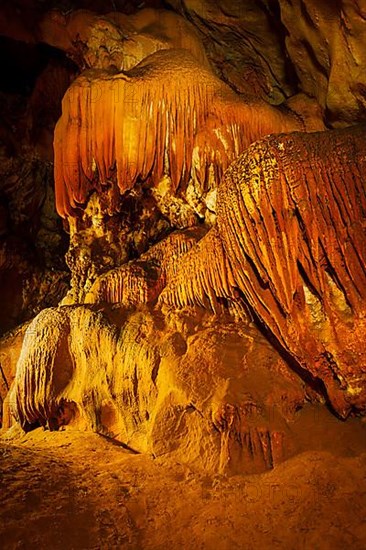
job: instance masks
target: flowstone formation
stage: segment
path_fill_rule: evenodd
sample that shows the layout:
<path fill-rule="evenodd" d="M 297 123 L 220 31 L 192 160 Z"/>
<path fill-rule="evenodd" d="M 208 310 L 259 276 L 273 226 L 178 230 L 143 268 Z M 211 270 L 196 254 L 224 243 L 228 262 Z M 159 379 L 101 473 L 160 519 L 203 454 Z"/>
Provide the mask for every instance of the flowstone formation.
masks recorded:
<path fill-rule="evenodd" d="M 72 83 L 62 102 L 62 115 L 56 126 L 54 139 L 56 200 L 58 213 L 70 221 L 70 248 L 67 259 L 72 275 L 72 289 L 64 303 L 83 302 L 98 275 L 122 264 L 145 251 L 151 242 L 159 240 L 173 229 L 184 229 L 204 223 L 207 227 L 215 221 L 217 187 L 226 168 L 250 143 L 269 133 L 297 130 L 313 131 L 324 128 L 318 105 L 300 95 L 280 107 L 276 107 L 253 95 L 236 93 L 216 75 L 209 64 L 198 36 L 178 15 L 142 10 L 134 19 L 110 14 L 101 19 L 89 13 L 79 12 L 68 18 L 64 32 L 77 34 L 84 45 L 83 53 L 93 51 L 93 69 L 86 70 Z M 134 26 L 133 40 L 119 38 L 118 44 L 108 56 L 103 45 L 112 32 L 126 28 L 126 20 Z M 147 31 L 149 37 L 170 36 L 169 40 L 153 47 L 144 41 Z M 103 238 L 107 244 L 102 248 L 90 244 Z M 100 59 L 100 51 L 104 51 L 103 64 Z M 172 30 L 172 23 L 177 27 L 176 35 Z"/>
<path fill-rule="evenodd" d="M 15 355 L 8 340 L 3 351 L 9 390 L 5 392 L 4 423 L 8 427 L 16 420 L 26 431 L 40 425 L 54 430 L 73 426 L 91 430 L 117 440 L 134 451 L 172 459 L 210 473 L 256 473 L 273 467 L 300 450 L 300 434 L 292 427 L 298 411 L 308 403 L 326 403 L 341 418 L 366 412 L 366 365 L 358 343 L 365 337 L 365 230 L 366 216 L 364 126 L 325 131 L 322 106 L 302 93 L 291 95 L 295 83 L 286 83 L 286 66 L 277 60 L 283 43 L 274 50 L 275 67 L 270 75 L 271 56 L 252 65 L 258 49 L 249 40 L 229 66 L 211 62 L 221 51 L 219 46 L 204 48 L 201 38 L 216 33 L 211 17 L 239 28 L 242 15 L 231 8 L 211 10 L 206 2 L 180 2 L 196 27 L 173 12 L 142 10 L 130 17 L 115 12 L 100 16 L 85 10 L 64 14 L 53 10 L 38 22 L 38 37 L 68 54 L 81 74 L 74 79 L 62 99 L 62 112 L 54 131 L 54 168 L 56 208 L 71 236 L 66 260 L 71 272 L 71 288 L 59 306 L 44 310 L 14 338 Z M 247 50 L 255 79 L 239 77 L 235 69 Z M 260 48 L 262 58 L 271 48 L 273 35 Z M 249 21 L 241 30 L 244 37 L 253 23 Z M 18 340 L 25 336 L 20 352 Z"/>
<path fill-rule="evenodd" d="M 231 299 L 239 297 L 252 314 L 275 338 L 278 343 L 306 371 L 324 383 L 331 405 L 340 416 L 346 417 L 352 409 L 365 411 L 366 388 L 364 355 L 358 344 L 365 335 L 365 290 L 366 262 L 365 219 L 366 207 L 365 184 L 364 126 L 344 130 L 309 134 L 298 133 L 269 137 L 252 145 L 228 170 L 219 187 L 217 227 L 213 237 L 209 234 L 183 259 L 176 278 L 163 293 L 162 300 L 179 307 L 200 303 L 207 297 L 212 305 L 220 298 Z M 191 264 L 196 269 L 187 271 Z"/>
<path fill-rule="evenodd" d="M 157 187 L 165 175 L 169 177 L 171 194 L 184 193 L 192 177 L 199 187 L 193 189 L 199 200 L 211 188 L 216 186 L 224 171 L 233 159 L 251 143 L 260 137 L 269 133 L 306 128 L 305 123 L 291 111 L 287 113 L 251 98 L 245 102 L 185 50 L 164 50 L 149 56 L 130 71 L 113 73 L 87 72 L 73 83 L 63 100 L 63 114 L 55 129 L 55 176 L 57 209 L 61 216 L 73 215 L 78 205 L 84 205 L 90 191 L 109 184 L 114 195 L 123 194 L 133 188 L 138 179 L 151 187 Z"/>
<path fill-rule="evenodd" d="M 364 231 L 365 206 L 363 141 L 366 129 L 360 128 L 307 135 L 299 133 L 269 137 L 252 145 L 228 170 L 219 188 L 217 224 L 196 245 L 194 235 L 173 235 L 160 246 L 141 259 L 100 278 L 92 301 L 121 304 L 151 303 L 152 309 L 104 308 L 103 313 L 84 306 L 45 311 L 30 326 L 30 337 L 26 336 L 9 402 L 13 414 L 25 428 L 38 423 L 54 427 L 68 421 L 83 424 L 118 438 L 136 450 L 175 455 L 209 470 L 254 471 L 273 466 L 290 453 L 293 445 L 288 422 L 305 400 L 318 398 L 313 390 L 306 394 L 306 388 L 270 346 L 262 356 L 263 336 L 244 319 L 250 315 L 262 324 L 311 380 L 323 382 L 332 408 L 345 418 L 352 410 L 365 411 L 365 367 L 358 344 L 365 332 L 364 317 L 365 238 Z M 178 313 L 177 309 L 197 304 L 215 311 L 217 317 L 194 310 Z M 271 388 L 271 395 L 257 393 L 262 384 L 250 385 L 261 374 Z M 170 305 L 169 309 L 152 306 L 164 286 L 159 302 Z M 165 264 L 174 251 L 174 271 Z M 263 360 L 260 368 L 250 354 Z M 168 447 L 161 448 L 160 436 Z M 273 405 L 272 418 L 267 406 Z"/>
<path fill-rule="evenodd" d="M 291 435 L 290 422 L 309 396 L 304 384 L 286 368 L 285 363 L 254 326 L 243 323 L 239 326 L 229 317 L 218 319 L 203 311 L 187 310 L 182 314 L 163 315 L 157 308 L 140 308 L 134 311 L 119 307 L 103 309 L 80 306 L 44 310 L 27 329 L 13 387 L 8 398 L 11 412 L 26 431 L 39 424 L 55 429 L 67 425 L 87 428 L 120 441 L 135 451 L 149 453 L 156 457 L 165 456 L 207 472 L 255 473 L 271 468 L 296 452 L 296 441 Z"/>

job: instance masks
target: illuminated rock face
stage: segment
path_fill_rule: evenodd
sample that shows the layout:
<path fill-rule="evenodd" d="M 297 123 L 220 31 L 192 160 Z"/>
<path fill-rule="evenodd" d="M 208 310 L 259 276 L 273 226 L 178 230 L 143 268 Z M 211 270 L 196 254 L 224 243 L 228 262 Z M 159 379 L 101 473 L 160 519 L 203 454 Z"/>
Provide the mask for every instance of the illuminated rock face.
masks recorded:
<path fill-rule="evenodd" d="M 286 39 L 286 48 L 295 68 L 303 90 L 317 99 L 322 106 L 326 108 L 329 121 L 336 125 L 353 124 L 357 121 L 365 121 L 366 89 L 365 73 L 359 69 L 365 62 L 364 32 L 366 15 L 363 0 L 328 2 L 317 2 L 317 0 L 280 0 L 281 19 L 288 32 Z"/>
<path fill-rule="evenodd" d="M 94 70 L 86 71 L 74 81 L 63 99 L 61 117 L 56 127 L 54 140 L 56 201 L 58 213 L 70 221 L 70 248 L 67 258 L 72 274 L 72 291 L 63 303 L 82 303 L 98 276 L 131 258 L 131 248 L 143 253 L 151 241 L 160 239 L 167 230 L 189 228 L 203 222 L 210 226 L 215 218 L 217 185 L 228 166 L 250 143 L 267 134 L 285 131 L 324 129 L 320 114 L 310 100 L 299 97 L 284 107 L 277 108 L 253 96 L 240 96 L 214 74 L 207 61 L 199 52 L 197 36 L 193 42 L 178 41 L 181 49 L 164 48 L 150 55 L 150 49 L 141 50 L 142 61 L 128 71 Z M 91 231 L 87 212 L 98 199 L 105 229 Z M 138 202 L 141 215 L 131 221 L 132 202 Z M 121 228 L 109 219 L 116 215 Z M 97 240 L 103 248 L 102 254 L 98 250 Z"/>
<path fill-rule="evenodd" d="M 205 43 L 208 56 L 218 73 L 237 90 L 244 93 L 254 94 L 273 104 L 280 104 L 296 92 L 288 78 L 288 68 L 284 54 L 283 44 L 276 31 L 276 11 L 277 7 L 275 2 L 258 2 L 254 0 L 243 0 L 236 2 L 229 0 L 221 0 L 217 2 L 210 0 L 169 0 L 168 3 L 194 23 Z"/>
<path fill-rule="evenodd" d="M 257 472 L 272 467 L 290 455 L 296 446 L 289 423 L 310 390 L 310 400 L 317 397 L 306 384 L 322 382 L 328 399 L 335 412 L 345 418 L 352 410 L 365 411 L 365 364 L 358 344 L 364 338 L 365 240 L 364 228 L 366 196 L 364 187 L 365 161 L 363 150 L 365 128 L 360 128 L 307 135 L 298 133 L 268 137 L 252 145 L 228 170 L 219 188 L 217 224 L 195 245 L 197 235 L 171 235 L 146 256 L 98 279 L 88 296 L 90 302 L 112 302 L 130 307 L 139 302 L 152 303 L 148 308 L 128 309 L 120 306 L 97 311 L 89 306 L 45 310 L 30 325 L 18 363 L 15 380 L 8 400 L 13 416 L 26 428 L 39 423 L 55 428 L 64 423 L 74 423 L 117 438 L 138 451 L 166 454 L 208 471 Z M 250 316 L 271 334 L 307 383 L 294 375 L 284 361 L 247 320 Z M 154 306 L 159 292 L 166 285 L 160 297 L 160 307 Z"/>
<path fill-rule="evenodd" d="M 8 399 L 13 414 L 26 430 L 39 423 L 54 429 L 65 424 L 74 424 L 117 439 L 136 451 L 169 457 L 208 472 L 254 473 L 271 468 L 295 452 L 291 438 L 291 422 L 297 409 L 304 404 L 306 393 L 304 384 L 288 370 L 283 360 L 268 344 L 255 327 L 247 324 L 238 325 L 225 316 L 219 322 L 208 313 L 194 311 L 164 316 L 160 312 L 145 308 L 133 312 L 120 308 L 95 311 L 85 306 L 44 310 L 28 327 L 17 368 L 16 379 Z"/>
<path fill-rule="evenodd" d="M 112 303 L 128 306 L 153 302 L 159 295 L 168 282 L 176 275 L 179 259 L 191 249 L 204 234 L 201 228 L 195 228 L 190 230 L 175 232 L 168 237 L 152 247 L 137 260 L 133 260 L 98 277 L 85 298 L 85 303 Z"/>
<path fill-rule="evenodd" d="M 177 14 L 166 10 L 142 9 L 129 16 L 119 12 L 113 12 L 103 15 L 99 15 L 87 10 L 77 10 L 65 15 L 56 9 L 46 14 L 39 24 L 39 35 L 43 41 L 66 52 L 82 68 L 105 69 L 112 68 L 125 71 L 131 69 L 149 55 L 161 50 L 182 49 L 189 51 L 198 62 L 208 66 L 205 50 L 193 26 L 188 21 Z"/>
<path fill-rule="evenodd" d="M 71 271 L 71 289 L 59 308 L 44 309 L 28 327 L 16 369 L 8 348 L 3 352 L 12 388 L 6 400 L 7 421 L 17 420 L 25 430 L 39 424 L 55 429 L 68 423 L 116 438 L 137 451 L 169 456 L 210 472 L 258 472 L 273 467 L 297 450 L 291 425 L 296 410 L 308 402 L 325 398 L 340 417 L 366 410 L 365 362 L 359 347 L 365 336 L 365 218 L 366 214 L 364 128 L 308 133 L 324 129 L 321 111 L 314 101 L 300 93 L 277 107 L 292 91 L 285 83 L 285 63 L 278 62 L 281 46 L 274 50 L 273 75 L 269 74 L 272 35 L 259 49 L 263 59 L 256 64 L 251 57 L 239 78 L 232 64 L 210 66 L 202 42 L 191 25 L 172 13 L 143 10 L 130 18 L 116 13 L 101 17 L 86 11 L 47 14 L 38 27 L 42 39 L 68 53 L 82 71 L 66 92 L 54 136 L 56 205 L 70 231 L 70 247 L 65 258 Z M 237 4 L 218 10 L 205 1 L 188 0 L 180 3 L 206 38 L 218 32 L 212 20 L 225 25 L 233 19 L 234 36 L 250 34 L 256 19 L 244 21 Z M 60 72 L 60 91 L 71 74 Z M 250 40 L 239 52 L 256 51 Z M 294 3 L 286 3 L 283 12 L 284 22 Z M 220 46 L 210 49 L 210 61 L 219 54 Z M 329 98 L 319 97 L 322 107 L 330 108 Z M 6 231 L 6 219 L 0 226 L 0 232 Z"/>
<path fill-rule="evenodd" d="M 206 194 L 209 189 L 216 186 L 224 171 L 236 156 L 255 140 L 269 133 L 306 129 L 306 122 L 292 112 L 286 114 L 262 101 L 251 99 L 244 101 L 210 71 L 195 60 L 188 51 L 181 50 L 163 50 L 148 57 L 133 69 L 125 73 L 87 73 L 75 80 L 63 99 L 63 114 L 56 127 L 54 139 L 56 202 L 60 216 L 74 215 L 78 205 L 84 205 L 90 192 L 108 186 L 123 194 L 132 189 L 137 181 L 148 182 L 150 187 L 157 187 L 164 176 L 169 176 L 171 192 L 176 194 L 185 192 L 192 177 L 198 196 Z"/>
<path fill-rule="evenodd" d="M 216 246 L 209 233 L 187 256 L 175 280 L 164 292 L 162 299 L 175 306 L 202 302 L 205 295 L 213 304 L 218 298 L 234 299 L 238 292 L 255 317 L 274 335 L 278 343 L 307 371 L 324 383 L 332 406 L 342 416 L 347 416 L 352 407 L 364 411 L 366 395 L 364 357 L 358 346 L 365 336 L 366 241 L 365 236 L 365 220 L 366 204 L 365 181 L 366 165 L 364 152 L 365 128 L 360 127 L 345 130 L 310 134 L 297 133 L 270 137 L 251 146 L 228 170 L 219 188 L 217 229 L 215 233 Z M 197 266 L 188 278 L 183 268 L 189 264 Z"/>
<path fill-rule="evenodd" d="M 260 319 L 292 355 L 315 376 L 323 380 L 334 408 L 341 414 L 347 414 L 352 406 L 363 409 L 366 405 L 365 360 L 358 343 L 363 340 L 365 332 L 366 246 L 365 224 L 366 202 L 365 183 L 366 165 L 364 145 L 366 133 L 365 127 L 343 131 L 305 135 L 298 134 L 270 138 L 248 150 L 229 171 L 220 189 L 218 224 L 229 258 L 236 283 Z"/>
<path fill-rule="evenodd" d="M 271 102 L 280 102 L 293 93 L 286 80 L 286 67 L 284 52 L 281 48 L 283 44 L 303 91 L 316 98 L 322 107 L 326 109 L 329 123 L 336 125 L 352 124 L 365 119 L 365 72 L 359 69 L 365 64 L 365 47 L 364 30 L 366 14 L 363 0 L 344 0 L 320 2 L 316 0 L 280 0 L 276 2 L 259 2 L 252 0 L 213 2 L 209 0 L 169 0 L 170 4 L 182 13 L 188 14 L 204 37 L 215 37 L 213 41 L 208 40 L 210 57 L 228 81 L 233 83 L 237 89 L 255 88 L 257 93 Z M 274 30 L 279 23 L 284 31 L 283 42 L 277 39 Z M 228 63 L 226 53 L 229 49 L 231 54 Z M 253 56 L 253 48 L 259 55 Z"/>

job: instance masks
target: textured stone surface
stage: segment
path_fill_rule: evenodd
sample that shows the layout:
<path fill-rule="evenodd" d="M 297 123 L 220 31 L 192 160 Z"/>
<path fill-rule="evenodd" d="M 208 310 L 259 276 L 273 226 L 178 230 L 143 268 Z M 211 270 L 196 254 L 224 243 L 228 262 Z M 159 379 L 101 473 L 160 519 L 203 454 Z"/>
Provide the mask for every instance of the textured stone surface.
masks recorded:
<path fill-rule="evenodd" d="M 149 55 L 163 49 L 186 49 L 200 62 L 207 64 L 205 51 L 192 25 L 177 14 L 164 10 L 142 9 L 129 16 L 118 12 L 114 12 L 101 16 L 86 10 L 72 11 L 65 15 L 61 12 L 56 11 L 48 12 L 40 23 L 40 39 L 45 42 L 66 52 L 82 68 L 129 70 Z"/>
<path fill-rule="evenodd" d="M 170 1 L 175 11 L 136 10 L 125 2 L 126 14 L 117 11 L 119 2 L 70 3 L 70 10 L 54 1 L 52 12 L 33 0 L 18 0 L 0 7 L 0 30 L 8 48 L 1 90 L 0 138 L 3 143 L 0 190 L 0 303 L 4 329 L 40 313 L 31 323 L 9 334 L 0 342 L 0 396 L 4 406 L 4 423 L 29 430 L 41 425 L 51 430 L 91 430 L 137 453 L 150 454 L 163 465 L 179 463 L 207 476 L 264 472 L 306 449 L 338 451 L 337 435 L 342 434 L 342 452 L 358 454 L 364 449 L 354 442 L 364 434 L 359 424 L 348 445 L 346 424 L 323 425 L 326 403 L 342 418 L 366 412 L 365 357 L 360 347 L 365 335 L 365 128 L 309 134 L 330 125 L 353 124 L 363 117 L 364 106 L 362 73 L 364 15 L 358 2 L 325 3 L 286 1 Z M 123 533 L 100 522 L 98 533 L 81 539 L 97 547 L 104 528 L 110 547 L 142 543 L 130 525 L 146 517 L 142 502 L 133 513 L 113 509 L 108 523 L 128 525 Z M 57 304 L 65 293 L 60 222 L 55 214 L 51 189 L 52 137 L 63 94 L 62 114 L 55 131 L 55 175 L 57 208 L 71 239 L 66 258 L 72 282 L 61 308 L 43 309 Z M 240 540 L 211 533 L 194 537 L 192 547 L 233 547 Z M 334 535 L 335 542 L 358 547 L 359 535 L 352 516 L 347 536 Z M 298 471 L 311 468 L 311 462 L 299 457 Z M 319 409 L 321 421 L 309 422 L 308 413 Z M 28 6 L 29 20 L 21 17 L 17 5 Z M 317 533 L 307 541 L 312 548 L 320 540 Z M 257 536 L 258 548 L 270 539 Z M 16 441 L 24 436 L 13 426 Z M 334 500 L 343 514 L 343 500 Z M 155 542 L 167 547 L 165 536 Z M 291 474 L 291 460 L 283 473 Z M 204 515 L 205 526 L 213 519 Z"/>
<path fill-rule="evenodd" d="M 147 456 L 133 454 L 97 435 L 68 431 L 52 433 L 39 429 L 25 435 L 11 434 L 0 442 L 0 475 L 4 488 L 0 494 L 0 537 L 9 548 L 34 545 L 61 550 L 68 548 L 102 548 L 195 549 L 266 548 L 331 548 L 338 550 L 351 547 L 360 549 L 365 547 L 364 517 L 366 513 L 365 492 L 365 456 L 349 456 L 354 444 L 343 424 L 334 426 L 335 419 L 322 417 L 328 428 L 315 442 L 314 450 L 295 457 L 271 471 L 261 475 L 224 477 L 194 474 L 182 464 L 168 462 L 162 457 L 154 460 Z M 336 440 L 342 448 L 335 455 L 328 452 Z M 308 433 L 316 426 L 314 421 L 301 428 Z M 353 437 L 362 436 L 362 431 L 353 430 Z"/>
<path fill-rule="evenodd" d="M 320 2 L 316 0 L 279 0 L 282 21 L 287 31 L 286 48 L 295 69 L 302 90 L 316 98 L 326 110 L 329 122 L 335 125 L 347 125 L 365 120 L 366 92 L 365 73 L 362 68 L 366 62 L 365 51 L 366 6 L 363 0 L 345 0 Z"/>
<path fill-rule="evenodd" d="M 120 49 L 105 50 L 101 66 L 95 48 L 100 48 L 100 38 L 91 44 L 85 37 L 83 52 L 94 56 L 86 65 L 92 64 L 95 69 L 83 72 L 73 83 L 63 99 L 63 113 L 55 129 L 55 176 L 57 209 L 60 215 L 68 219 L 70 228 L 70 245 L 67 261 L 72 273 L 72 289 L 64 303 L 82 303 L 98 277 L 112 268 L 118 268 L 132 258 L 146 251 L 150 243 L 161 239 L 168 230 L 189 228 L 204 222 L 208 226 L 214 222 L 216 190 L 224 171 L 239 153 L 258 138 L 269 133 L 299 129 L 312 131 L 323 128 L 321 113 L 311 101 L 299 96 L 286 106 L 279 109 L 252 95 L 240 96 L 214 74 L 203 54 L 203 47 L 198 36 L 191 36 L 191 30 L 176 25 L 166 31 L 173 14 L 149 10 L 121 19 L 118 14 L 109 14 L 109 20 L 136 27 L 134 43 L 139 50 L 134 62 L 127 61 L 125 72 L 117 72 L 115 55 L 126 55 L 126 42 L 120 42 Z M 82 24 L 88 37 L 95 25 L 109 34 L 111 26 L 102 27 L 98 18 L 91 13 L 77 12 L 63 23 L 75 33 Z M 155 53 L 141 39 L 145 25 L 154 36 L 170 36 L 171 45 Z"/>
<path fill-rule="evenodd" d="M 199 31 L 210 58 L 219 76 L 236 90 L 240 92 L 258 96 L 274 104 L 279 104 L 296 91 L 289 77 L 289 68 L 286 61 L 284 43 L 280 28 L 280 21 L 276 2 L 267 1 L 243 0 L 237 2 L 230 0 L 215 2 L 208 0 L 169 0 L 169 4 L 182 13 L 194 24 Z"/>
<path fill-rule="evenodd" d="M 365 163 L 364 149 L 365 127 L 309 134 L 297 133 L 270 137 L 253 145 L 229 168 L 219 188 L 217 226 L 183 258 L 175 279 L 164 291 L 162 300 L 177 307 L 206 301 L 208 306 L 214 309 L 219 297 L 226 300 L 239 299 L 238 291 L 255 316 L 275 337 L 278 343 L 307 371 L 324 382 L 332 406 L 341 416 L 347 416 L 353 407 L 364 412 L 366 395 L 364 358 L 358 343 L 365 335 L 365 214 L 366 197 L 364 185 Z"/>
<path fill-rule="evenodd" d="M 172 195 L 185 192 L 191 177 L 198 198 L 217 185 L 224 171 L 235 157 L 256 139 L 270 133 L 307 129 L 306 119 L 290 111 L 279 110 L 263 101 L 250 98 L 243 100 L 213 74 L 211 70 L 196 61 L 189 52 L 182 50 L 164 50 L 148 56 L 133 69 L 124 73 L 85 72 L 72 84 L 63 100 L 63 114 L 55 128 L 55 178 L 57 207 L 60 216 L 75 215 L 78 206 L 82 206 L 91 190 L 112 187 L 111 192 L 116 196 L 118 190 L 122 194 L 133 188 L 138 179 L 156 188 L 164 176 L 168 176 Z M 322 123 L 318 120 L 318 129 L 311 123 L 310 130 L 322 129 Z"/>
<path fill-rule="evenodd" d="M 199 310 L 188 310 L 179 314 L 168 312 L 164 317 L 159 310 L 142 309 L 133 311 L 116 308 L 103 311 L 80 306 L 76 307 L 45 310 L 28 326 L 9 399 L 11 414 L 26 428 L 39 424 L 55 429 L 65 423 L 88 428 L 118 440 L 135 450 L 156 456 L 167 455 L 196 469 L 211 472 L 258 472 L 271 468 L 293 454 L 296 444 L 291 432 L 291 423 L 297 409 L 304 404 L 306 397 L 316 398 L 290 369 L 254 326 L 242 323 L 240 327 L 228 318 L 218 318 Z"/>
<path fill-rule="evenodd" d="M 10 329 L 38 313 L 42 308 L 57 304 L 67 291 L 68 278 L 62 258 L 65 248 L 61 230 L 61 225 L 55 211 L 52 175 L 52 166 L 43 160 L 26 153 L 11 156 L 2 148 L 0 152 L 1 163 L 0 172 L 0 196 L 3 206 L 0 210 L 1 225 L 0 244 L 0 285 L 2 290 L 0 296 L 0 333 Z"/>

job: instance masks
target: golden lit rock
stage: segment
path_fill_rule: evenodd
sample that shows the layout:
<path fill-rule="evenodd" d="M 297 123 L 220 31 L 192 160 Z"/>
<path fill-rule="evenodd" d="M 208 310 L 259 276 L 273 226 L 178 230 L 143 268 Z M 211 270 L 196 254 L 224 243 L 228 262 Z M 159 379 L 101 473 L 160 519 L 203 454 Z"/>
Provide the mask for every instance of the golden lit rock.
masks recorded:
<path fill-rule="evenodd" d="M 175 280 L 164 290 L 161 300 L 177 307 L 196 303 L 214 308 L 218 298 L 233 299 L 237 297 L 274 336 L 279 344 L 312 376 L 323 381 L 332 405 L 340 416 L 347 416 L 353 407 L 362 411 L 365 407 L 365 364 L 357 342 L 363 338 L 364 331 L 366 258 L 365 224 L 366 200 L 364 177 L 366 167 L 364 151 L 365 128 L 361 126 L 345 130 L 308 134 L 297 133 L 269 137 L 252 145 L 228 170 L 219 187 L 217 225 L 183 260 Z"/>
<path fill-rule="evenodd" d="M 219 179 L 232 160 L 252 142 L 269 133 L 296 130 L 306 130 L 306 122 L 294 113 L 287 113 L 253 98 L 244 101 L 210 71 L 184 50 L 164 50 L 149 56 L 130 71 L 114 73 L 96 71 L 86 72 L 73 82 L 63 100 L 63 114 L 56 127 L 54 140 L 56 199 L 58 212 L 63 217 L 74 214 L 86 201 L 89 194 L 93 189 L 100 191 L 109 186 L 117 187 L 122 195 L 133 188 L 137 180 L 148 181 L 152 187 L 157 185 L 165 175 L 170 177 L 173 192 L 184 192 L 192 175 L 192 159 L 194 154 L 194 172 L 203 191 L 210 181 L 209 172 L 211 167 L 213 184 L 217 186 Z"/>
<path fill-rule="evenodd" d="M 119 440 L 133 449 L 158 456 L 167 454 L 197 469 L 212 472 L 258 472 L 272 467 L 293 454 L 295 444 L 291 437 L 291 422 L 297 408 L 305 402 L 305 385 L 286 367 L 285 363 L 254 326 L 243 323 L 239 326 L 229 318 L 216 318 L 204 312 L 186 311 L 183 324 L 177 324 L 178 318 L 145 308 L 137 310 L 115 309 L 96 310 L 85 306 L 44 310 L 28 327 L 9 399 L 11 413 L 25 429 L 39 424 L 55 429 L 65 424 L 86 428 Z"/>
<path fill-rule="evenodd" d="M 365 460 L 366 365 L 363 344 L 365 338 L 366 260 L 365 126 L 354 126 L 364 119 L 364 11 L 360 1 L 316 2 L 312 0 L 147 0 L 143 2 L 88 0 L 3 0 L 0 7 L 0 161 L 0 479 L 0 537 L 3 548 L 181 548 L 185 549 L 270 548 L 365 548 Z"/>

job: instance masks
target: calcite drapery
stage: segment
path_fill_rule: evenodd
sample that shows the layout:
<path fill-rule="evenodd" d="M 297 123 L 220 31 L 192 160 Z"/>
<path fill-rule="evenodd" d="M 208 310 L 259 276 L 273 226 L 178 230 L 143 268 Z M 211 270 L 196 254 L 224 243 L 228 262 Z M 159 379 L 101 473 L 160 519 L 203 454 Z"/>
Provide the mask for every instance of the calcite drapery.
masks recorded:
<path fill-rule="evenodd" d="M 87 282 L 73 300 L 90 302 L 116 302 L 125 305 L 154 302 L 164 285 L 169 285 L 160 302 L 179 306 L 199 304 L 221 314 L 226 308 L 242 317 L 247 310 L 303 370 L 324 383 L 333 408 L 343 417 L 352 409 L 365 410 L 364 365 L 356 340 L 364 335 L 364 285 L 365 281 L 364 242 L 365 196 L 362 180 L 365 173 L 361 129 L 313 136 L 295 135 L 268 138 L 251 146 L 227 174 L 219 189 L 218 224 L 198 243 L 174 234 L 134 262 L 119 266 L 129 255 L 117 247 L 91 278 L 88 268 L 94 269 L 87 245 L 96 245 L 101 257 L 104 247 L 116 245 L 109 237 L 117 225 L 102 229 L 104 210 L 91 231 L 79 224 L 80 249 L 87 265 L 75 273 Z M 172 30 L 169 21 L 181 21 L 174 14 L 146 11 L 130 19 L 114 14 L 103 18 L 84 12 L 50 20 L 61 26 L 59 47 L 72 55 L 81 68 L 92 67 L 75 81 L 63 101 L 63 114 L 56 128 L 55 143 L 57 207 L 63 217 L 73 216 L 89 199 L 109 190 L 111 213 L 120 208 L 120 195 L 126 195 L 139 183 L 151 200 L 166 199 L 165 191 L 187 197 L 193 188 L 199 198 L 217 187 L 228 165 L 253 142 L 269 133 L 320 128 L 319 120 L 299 116 L 288 107 L 274 108 L 259 100 L 237 94 L 212 72 L 200 41 L 185 23 Z M 64 412 L 67 422 L 77 411 L 93 428 L 113 431 L 119 417 L 128 410 L 124 441 L 138 426 L 150 424 L 154 449 L 163 452 L 175 442 L 164 440 L 162 425 L 185 425 L 186 412 L 197 412 L 187 397 L 181 404 L 182 386 L 174 386 L 179 397 L 164 392 L 159 397 L 166 407 L 156 408 L 147 401 L 158 399 L 155 382 L 160 355 L 183 357 L 191 342 L 174 333 L 170 342 L 151 342 L 151 325 L 157 331 L 164 315 L 157 307 L 151 320 L 146 310 L 120 337 L 118 324 L 109 323 L 91 307 L 49 311 L 35 321 L 34 343 L 25 342 L 12 394 L 14 413 L 23 425 L 58 422 Z M 274 463 L 281 435 L 266 426 L 244 425 L 258 404 L 239 398 L 234 404 L 216 396 L 209 412 L 221 437 L 220 463 L 226 463 L 232 434 L 246 448 L 258 449 L 267 467 Z M 211 363 L 213 344 L 206 359 L 197 351 L 179 362 L 180 384 L 190 368 L 193 357 Z M 117 379 L 122 369 L 107 356 L 110 349 L 118 349 L 126 387 Z M 192 386 L 205 376 L 200 364 L 190 379 Z M 76 341 L 81 325 L 91 340 Z M 210 397 L 194 388 L 202 403 Z M 146 432 L 135 439 L 142 449 Z M 172 253 L 185 256 L 174 264 Z M 43 355 L 40 342 L 51 344 Z M 86 375 L 89 356 L 95 361 Z M 139 362 L 128 361 L 133 350 Z M 103 274 L 113 264 L 120 267 Z M 154 236 L 160 238 L 164 231 L 159 229 Z M 283 79 L 282 63 L 277 75 Z M 193 337 L 198 349 L 201 342 Z"/>
<path fill-rule="evenodd" d="M 306 122 L 292 112 L 276 108 L 253 98 L 244 101 L 210 71 L 199 63 L 186 50 L 162 50 L 148 57 L 130 71 L 114 73 L 97 71 L 87 72 L 74 81 L 63 99 L 63 114 L 55 129 L 55 177 L 57 209 L 61 216 L 72 215 L 77 207 L 84 204 L 90 192 L 117 181 L 119 192 L 123 193 L 132 188 L 137 180 L 150 181 L 150 186 L 157 185 L 164 174 L 170 177 L 173 191 L 183 191 L 194 174 L 204 189 L 212 179 L 215 183 L 234 158 L 256 139 L 270 133 L 306 129 Z"/>
<path fill-rule="evenodd" d="M 173 233 L 152 247 L 137 260 L 133 260 L 117 268 L 110 270 L 98 277 L 85 298 L 85 303 L 116 303 L 127 306 L 149 303 L 155 300 L 167 284 L 176 274 L 179 258 L 190 250 L 202 236 L 205 231 L 198 227 L 191 230 L 179 231 Z"/>
<path fill-rule="evenodd" d="M 342 416 L 347 416 L 352 407 L 363 411 L 366 405 L 365 360 L 358 343 L 365 336 L 366 242 L 365 234 L 366 212 L 365 176 L 366 166 L 364 149 L 365 131 L 364 126 L 344 130 L 310 134 L 298 133 L 269 137 L 252 145 L 228 170 L 219 188 L 217 232 L 226 261 L 219 260 L 208 234 L 199 246 L 190 251 L 192 265 L 203 266 L 210 263 L 210 269 L 196 269 L 188 273 L 179 270 L 176 279 L 164 291 L 161 299 L 177 307 L 194 302 L 202 303 L 202 294 L 229 297 L 238 291 L 257 319 L 272 333 L 283 348 L 307 371 L 324 383 L 333 408 Z"/>
<path fill-rule="evenodd" d="M 72 272 L 72 291 L 66 299 L 67 303 L 81 303 L 99 275 L 114 267 L 119 268 L 123 262 L 146 250 L 150 233 L 154 231 L 153 242 L 166 235 L 164 224 L 168 223 L 171 229 L 183 229 L 202 223 L 212 224 L 215 218 L 216 189 L 225 169 L 252 142 L 268 133 L 299 129 L 309 131 L 323 129 L 322 115 L 310 101 L 300 97 L 289 104 L 276 108 L 251 95 L 239 95 L 215 75 L 207 60 L 202 43 L 189 24 L 176 15 L 165 11 L 142 10 L 132 16 L 114 13 L 101 17 L 88 12 L 74 12 L 66 16 L 56 13 L 46 16 L 42 25 L 45 40 L 67 51 L 81 67 L 93 67 L 75 80 L 63 99 L 63 113 L 56 127 L 54 140 L 56 197 L 57 209 L 61 216 L 69 218 L 71 237 L 68 264 Z M 141 219 L 155 218 L 150 228 L 138 220 L 135 235 L 124 239 L 125 246 L 120 246 L 123 236 L 111 231 L 110 216 L 118 215 L 124 228 L 128 225 L 123 204 L 136 193 L 140 195 Z M 93 237 L 83 220 L 94 190 L 104 203 L 106 235 L 98 239 L 98 245 L 91 250 L 90 241 Z M 122 252 L 111 264 L 98 249 L 103 240 Z M 146 281 L 144 270 L 140 270 L 137 279 Z M 77 225 L 70 219 L 79 213 Z"/>

